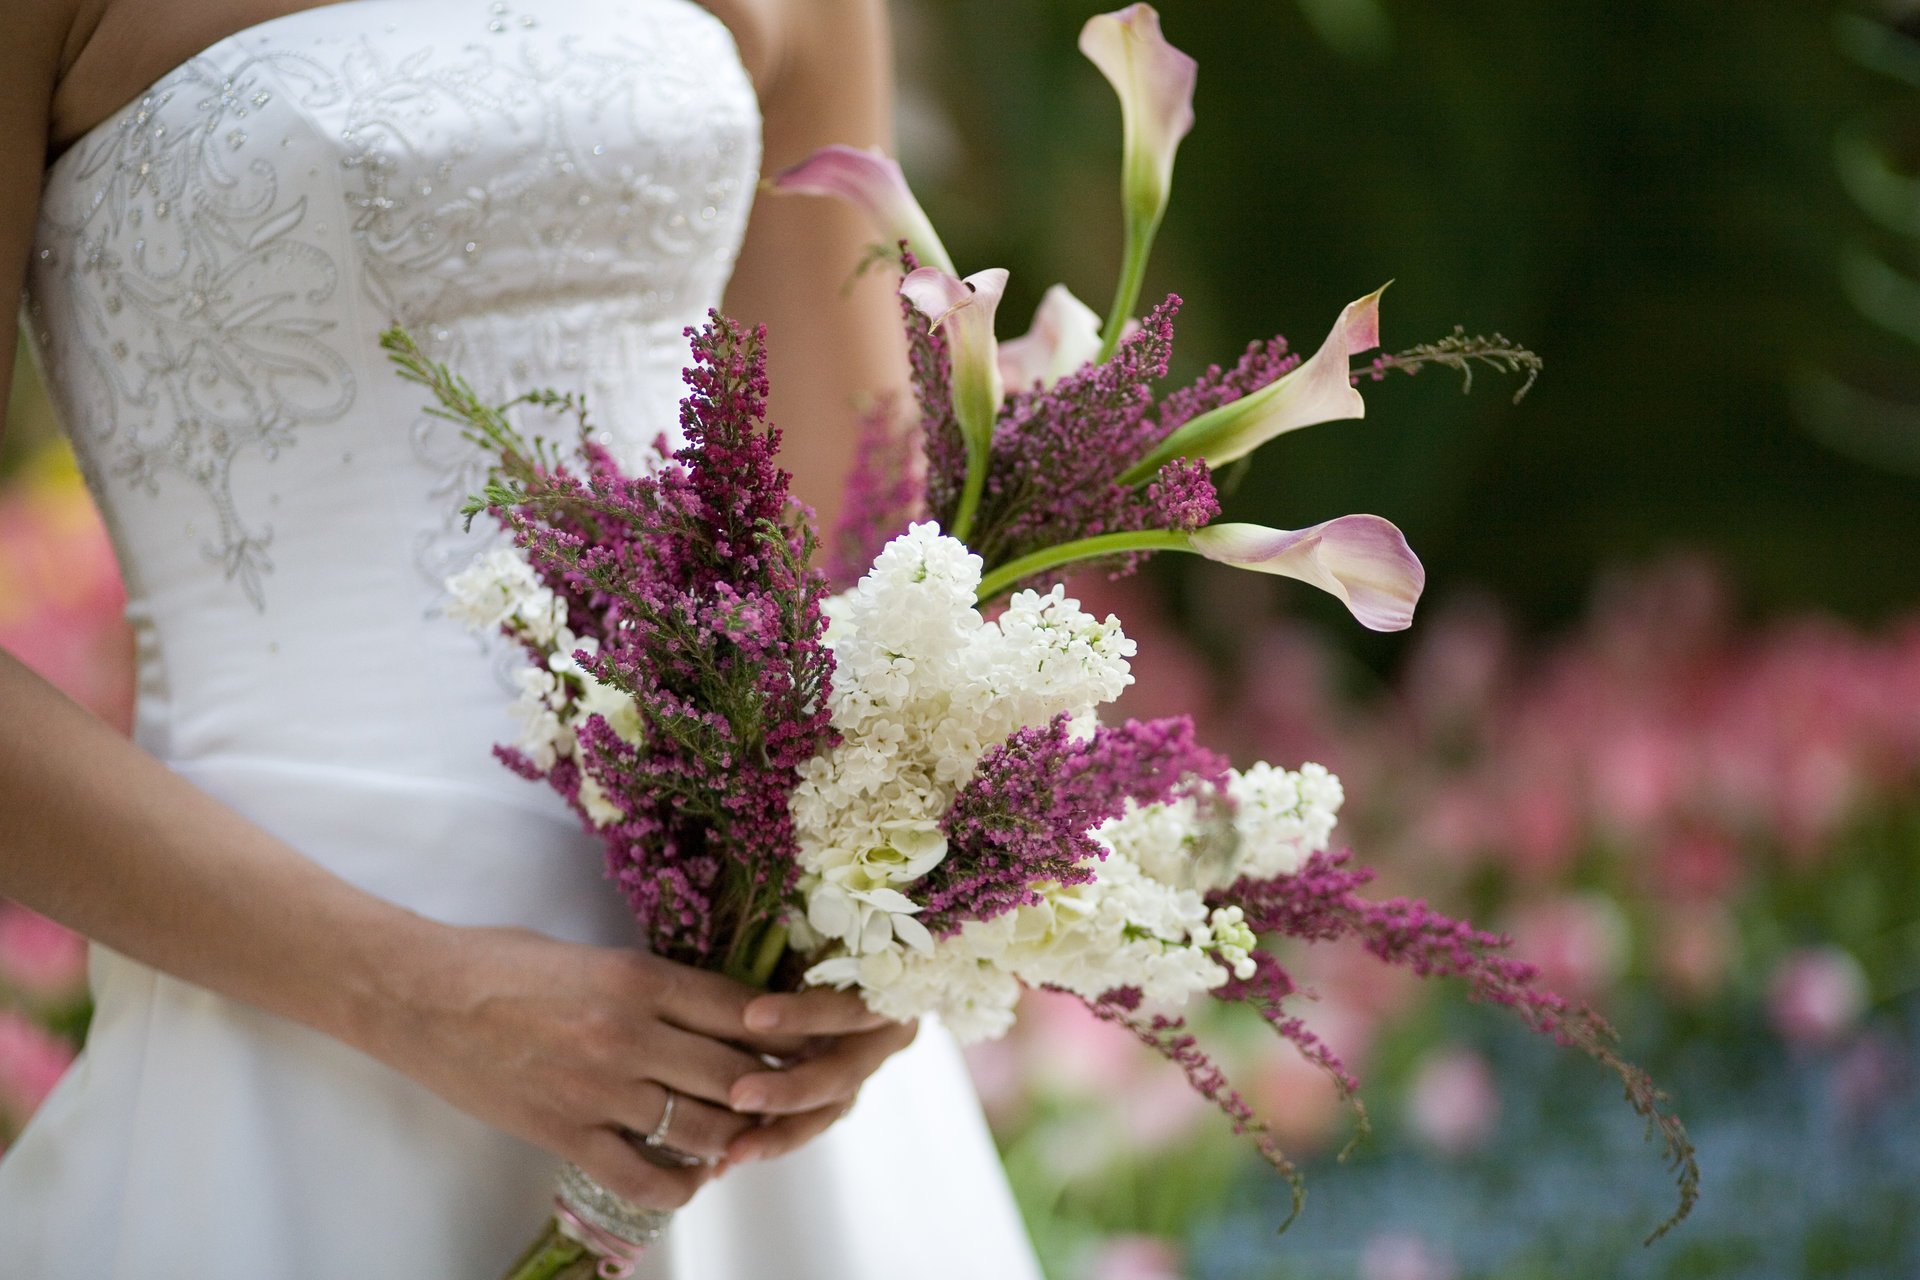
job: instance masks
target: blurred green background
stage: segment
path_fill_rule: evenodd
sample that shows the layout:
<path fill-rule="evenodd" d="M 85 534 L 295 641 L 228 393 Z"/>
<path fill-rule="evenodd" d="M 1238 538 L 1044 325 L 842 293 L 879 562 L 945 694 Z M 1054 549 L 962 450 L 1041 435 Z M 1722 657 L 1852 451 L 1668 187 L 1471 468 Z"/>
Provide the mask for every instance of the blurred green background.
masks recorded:
<path fill-rule="evenodd" d="M 1197 125 L 1184 145 L 1146 296 L 1182 295 L 1176 374 L 1235 356 L 1248 340 L 1280 331 L 1311 351 L 1340 305 L 1392 278 L 1383 321 L 1389 351 L 1450 333 L 1501 331 L 1543 355 L 1548 372 L 1522 405 L 1493 377 L 1463 399 L 1435 372 L 1369 390 L 1369 420 L 1314 429 L 1263 452 L 1227 513 L 1293 527 L 1358 509 L 1395 519 L 1430 567 L 1436 593 L 1482 584 L 1536 623 L 1568 619 L 1599 564 L 1685 544 L 1717 553 L 1755 609 L 1820 606 L 1871 619 L 1913 601 L 1920 520 L 1920 421 L 1899 422 L 1842 387 L 1894 402 L 1920 395 L 1912 276 L 1920 211 L 1910 188 L 1884 193 L 1878 223 L 1847 188 L 1875 163 L 1910 175 L 1916 147 L 1915 88 L 1849 57 L 1845 10 L 1810 0 L 1751 0 L 1735 7 L 1641 0 L 1491 0 L 1463 7 L 1388 0 L 1171 0 L 1160 6 L 1168 37 L 1198 58 Z M 1119 253 L 1117 112 L 1110 90 L 1074 49 L 1088 6 L 1048 0 L 960 0 L 915 5 L 906 26 L 909 80 L 932 101 L 935 127 L 903 131 L 909 173 L 962 264 L 1009 266 L 1008 329 L 1016 333 L 1044 287 L 1058 278 L 1103 311 Z"/>

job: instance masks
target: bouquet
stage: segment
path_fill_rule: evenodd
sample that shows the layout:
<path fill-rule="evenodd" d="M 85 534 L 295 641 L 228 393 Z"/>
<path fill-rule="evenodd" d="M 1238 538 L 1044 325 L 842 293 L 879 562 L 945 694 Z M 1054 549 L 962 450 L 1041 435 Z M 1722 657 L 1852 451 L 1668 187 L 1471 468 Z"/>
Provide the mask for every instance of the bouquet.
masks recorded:
<path fill-rule="evenodd" d="M 937 1017 L 961 1040 L 1004 1034 L 1023 988 L 1067 991 L 1174 1063 L 1302 1195 L 1295 1169 L 1188 1030 L 1188 1013 L 1203 999 L 1247 1005 L 1354 1098 L 1355 1081 L 1288 1006 L 1298 988 L 1266 939 L 1358 940 L 1382 962 L 1449 978 L 1614 1071 L 1673 1163 L 1684 1217 L 1699 1174 L 1684 1131 L 1647 1075 L 1618 1057 L 1606 1022 L 1548 991 L 1493 937 L 1415 901 L 1365 899 L 1369 876 L 1331 843 L 1342 789 L 1320 766 L 1235 768 L 1199 743 L 1187 719 L 1106 723 L 1099 713 L 1130 683 L 1133 648 L 1117 618 L 1088 615 L 1050 574 L 1089 561 L 1124 574 L 1154 551 L 1175 550 L 1307 582 L 1335 594 L 1366 627 L 1407 627 L 1425 578 L 1399 530 L 1380 517 L 1354 514 L 1295 531 L 1223 522 L 1211 473 L 1288 430 L 1365 413 L 1355 381 L 1438 363 L 1469 372 L 1473 361 L 1532 376 L 1538 361 L 1503 339 L 1452 338 L 1352 369 L 1352 356 L 1378 346 L 1379 291 L 1346 306 L 1318 351 L 1301 361 L 1277 338 L 1163 396 L 1177 297 L 1133 320 L 1148 251 L 1165 207 L 1175 148 L 1190 126 L 1194 63 L 1163 40 L 1154 10 L 1141 4 L 1088 21 L 1080 46 L 1120 92 L 1125 128 L 1126 250 L 1114 304 L 1105 322 L 1056 285 L 1024 338 L 998 344 L 993 331 L 1005 270 L 959 275 L 894 163 L 878 153 L 833 146 L 770 181 L 774 191 L 836 195 L 864 206 L 897 256 L 918 423 L 910 435 L 875 413 L 831 557 L 844 589 L 832 594 L 819 538 L 777 463 L 780 432 L 766 421 L 765 334 L 715 314 L 691 339 L 682 445 L 646 474 L 629 474 L 592 438 L 583 401 L 547 390 L 494 406 L 396 329 L 382 339 L 395 361 L 494 461 L 490 483 L 464 510 L 491 515 L 512 538 L 449 582 L 457 617 L 520 646 L 519 741 L 495 749 L 508 767 L 561 793 L 605 848 L 607 870 L 660 955 L 765 987 L 842 986 L 891 1018 Z M 623 1274 L 667 1222 L 565 1169 L 552 1222 L 512 1275 Z M 579 441 L 563 449 L 509 421 L 521 407 L 573 415 Z"/>

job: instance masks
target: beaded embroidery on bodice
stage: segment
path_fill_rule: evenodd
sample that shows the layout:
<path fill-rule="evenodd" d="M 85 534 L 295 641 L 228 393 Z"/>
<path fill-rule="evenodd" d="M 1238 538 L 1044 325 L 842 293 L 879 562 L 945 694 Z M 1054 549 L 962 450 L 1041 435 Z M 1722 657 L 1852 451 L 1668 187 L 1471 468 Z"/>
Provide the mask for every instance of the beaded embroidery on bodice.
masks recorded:
<path fill-rule="evenodd" d="M 585 391 L 609 443 L 635 460 L 676 425 L 685 328 L 717 303 L 743 231 L 758 162 L 757 104 L 726 28 L 690 0 L 346 0 L 280 17 L 227 38 L 173 72 L 75 145 L 50 168 L 28 288 L 28 324 L 51 392 L 116 540 L 142 642 L 142 680 L 168 680 L 171 701 L 218 690 L 182 687 L 203 648 L 223 657 L 277 655 L 308 631 L 384 630 L 389 652 L 435 609 L 440 583 L 487 535 L 462 533 L 455 509 L 480 476 L 480 454 L 392 374 L 376 345 L 379 332 L 396 320 L 494 397 L 546 385 Z M 334 665 L 311 643 L 304 679 Z"/>
<path fill-rule="evenodd" d="M 678 330 L 718 300 L 752 195 L 759 127 L 752 96 L 724 26 L 687 0 L 576 0 L 539 7 L 488 0 L 350 0 L 277 18 L 209 47 L 81 141 L 50 170 L 29 288 L 29 318 L 49 381 L 136 581 L 157 540 L 188 538 L 256 608 L 265 608 L 279 546 L 298 534 L 278 511 L 277 489 L 295 478 L 257 465 L 295 447 L 345 462 L 367 434 L 406 434 L 423 521 L 410 549 L 435 579 L 463 554 L 450 513 L 476 473 L 464 443 L 415 413 L 382 421 L 389 397 L 368 393 L 388 377 L 373 338 L 392 319 L 414 325 L 435 354 L 514 386 L 596 378 L 615 430 L 672 431 L 670 400 L 637 405 L 630 379 L 635 348 L 608 331 L 638 328 L 680 360 Z M 163 533 L 145 528 L 150 514 L 184 517 Z"/>

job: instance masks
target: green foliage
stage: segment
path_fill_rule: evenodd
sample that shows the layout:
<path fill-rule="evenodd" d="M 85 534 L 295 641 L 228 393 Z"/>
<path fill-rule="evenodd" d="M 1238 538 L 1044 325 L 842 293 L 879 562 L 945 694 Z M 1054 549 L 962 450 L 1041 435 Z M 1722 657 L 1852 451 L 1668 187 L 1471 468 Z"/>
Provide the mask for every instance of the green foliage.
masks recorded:
<path fill-rule="evenodd" d="M 1837 257 L 1864 222 L 1832 168 L 1833 138 L 1883 91 L 1835 42 L 1833 4 L 1759 0 L 1733 11 L 1695 4 L 1503 1 L 1468 6 L 1349 0 L 1244 5 L 1162 0 L 1167 36 L 1200 61 L 1196 127 L 1181 150 L 1174 191 L 1143 297 L 1183 294 L 1176 377 L 1236 354 L 1246 335 L 1279 331 L 1308 344 L 1342 303 L 1382 278 L 1398 278 L 1384 317 L 1389 350 L 1454 331 L 1519 333 L 1551 371 L 1518 409 L 1496 397 L 1455 397 L 1427 378 L 1368 386 L 1370 417 L 1302 432 L 1254 463 L 1226 515 L 1291 528 L 1353 510 L 1376 511 L 1403 526 L 1441 594 L 1483 585 L 1540 625 L 1572 617 L 1597 566 L 1685 544 L 1719 555 L 1763 611 L 1813 604 L 1871 618 L 1913 599 L 1913 583 L 1869 549 L 1920 543 L 1920 502 L 1911 479 L 1827 449 L 1799 425 L 1800 369 L 1869 367 L 1883 376 L 1856 382 L 1895 405 L 1913 384 L 1911 350 L 1856 312 L 1838 286 Z M 949 111 L 964 154 L 932 172 L 905 154 L 916 187 L 963 266 L 1007 265 L 1014 275 L 1002 313 L 1010 333 L 1055 278 L 1089 299 L 1107 296 L 1120 244 L 1117 131 L 1106 86 L 1074 50 L 1074 34 L 1094 5 L 973 0 L 918 7 L 927 57 L 916 72 Z M 1374 665 L 1392 661 L 1402 640 L 1354 636 Z M 1335 622 L 1335 609 L 1301 594 L 1303 612 Z"/>

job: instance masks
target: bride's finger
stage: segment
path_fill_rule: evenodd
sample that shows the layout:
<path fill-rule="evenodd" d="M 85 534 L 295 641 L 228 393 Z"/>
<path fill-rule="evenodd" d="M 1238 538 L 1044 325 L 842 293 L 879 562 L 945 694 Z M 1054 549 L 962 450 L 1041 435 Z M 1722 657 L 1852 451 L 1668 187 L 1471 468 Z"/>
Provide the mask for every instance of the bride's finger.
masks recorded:
<path fill-rule="evenodd" d="M 754 1128 L 734 1139 L 725 1152 L 729 1165 L 775 1158 L 797 1149 L 824 1132 L 851 1110 L 852 1102 L 841 1102 L 796 1115 L 781 1117 Z"/>
<path fill-rule="evenodd" d="M 590 1176 L 621 1197 L 643 1207 L 670 1211 L 684 1206 L 715 1171 L 713 1166 L 699 1165 L 686 1169 L 659 1168 L 641 1157 L 626 1140 L 608 1128 L 595 1128 L 586 1133 L 569 1157 Z"/>
<path fill-rule="evenodd" d="M 741 1078 L 734 1084 L 727 1103 L 735 1110 L 770 1115 L 795 1115 L 850 1101 L 867 1078 L 891 1055 L 906 1047 L 916 1035 L 916 1025 L 888 1023 L 878 1030 L 844 1037 L 829 1052 L 777 1072 L 757 1072 Z"/>
<path fill-rule="evenodd" d="M 667 1147 L 682 1153 L 715 1159 L 724 1156 L 732 1139 L 757 1125 L 757 1120 L 675 1092 L 673 1112 L 660 1140 Z M 634 1142 L 643 1142 L 647 1136 L 659 1133 L 668 1095 L 664 1086 L 647 1083 L 632 1090 L 612 1118 L 632 1132 Z"/>
<path fill-rule="evenodd" d="M 817 988 L 795 994 L 772 994 L 759 996 L 745 1006 L 743 1018 L 746 1028 L 757 1037 L 771 1033 L 786 1037 L 839 1036 L 874 1030 L 891 1024 L 892 1020 L 871 1011 L 857 995 L 828 988 Z"/>
<path fill-rule="evenodd" d="M 760 1058 L 703 1036 L 688 1033 L 663 1024 L 656 1024 L 646 1043 L 647 1052 L 644 1059 L 636 1057 L 632 1067 L 638 1075 L 674 1089 L 682 1095 L 727 1107 L 734 1084 L 745 1076 L 765 1073 L 766 1067 Z"/>

